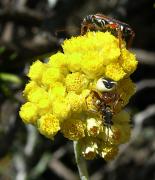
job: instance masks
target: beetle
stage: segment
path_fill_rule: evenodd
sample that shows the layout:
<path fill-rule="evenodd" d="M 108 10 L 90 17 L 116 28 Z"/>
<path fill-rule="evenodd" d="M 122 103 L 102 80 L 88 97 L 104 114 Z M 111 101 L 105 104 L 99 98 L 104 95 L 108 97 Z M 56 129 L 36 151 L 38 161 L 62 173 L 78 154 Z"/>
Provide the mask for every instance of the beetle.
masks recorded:
<path fill-rule="evenodd" d="M 82 23 L 81 26 L 81 35 L 83 35 L 85 34 L 89 31 L 101 31 L 105 32 L 106 31 L 110 31 L 114 36 L 118 37 L 119 41 L 119 46 L 121 49 L 121 43 L 122 39 L 126 41 L 127 45 L 127 48 L 130 48 L 134 37 L 135 37 L 135 34 L 131 27 L 127 24 L 123 22 L 119 21 L 115 19 L 102 14 L 96 14 L 94 15 L 89 15 L 84 18 Z"/>

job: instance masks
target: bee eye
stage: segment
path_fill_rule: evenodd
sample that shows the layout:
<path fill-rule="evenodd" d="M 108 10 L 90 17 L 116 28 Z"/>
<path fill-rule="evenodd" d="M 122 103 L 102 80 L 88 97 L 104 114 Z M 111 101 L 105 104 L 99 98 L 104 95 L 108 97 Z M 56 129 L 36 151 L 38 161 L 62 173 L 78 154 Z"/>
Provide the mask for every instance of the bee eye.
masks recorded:
<path fill-rule="evenodd" d="M 100 78 L 97 82 L 96 85 L 96 89 L 101 92 L 106 92 L 111 91 L 116 87 L 117 83 L 116 82 L 109 79 Z"/>

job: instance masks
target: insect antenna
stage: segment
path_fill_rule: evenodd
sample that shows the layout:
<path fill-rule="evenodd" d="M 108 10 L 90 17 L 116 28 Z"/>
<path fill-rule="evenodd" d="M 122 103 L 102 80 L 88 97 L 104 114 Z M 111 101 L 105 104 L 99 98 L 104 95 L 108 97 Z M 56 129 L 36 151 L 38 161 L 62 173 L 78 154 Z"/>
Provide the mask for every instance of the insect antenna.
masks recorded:
<path fill-rule="evenodd" d="M 59 36 L 59 34 L 64 33 L 62 34 L 69 35 L 67 34 L 71 35 L 78 34 L 79 31 L 80 33 L 80 28 L 78 28 L 74 26 L 68 26 L 64 28 L 57 29 L 54 34 L 56 35 L 54 36 Z"/>

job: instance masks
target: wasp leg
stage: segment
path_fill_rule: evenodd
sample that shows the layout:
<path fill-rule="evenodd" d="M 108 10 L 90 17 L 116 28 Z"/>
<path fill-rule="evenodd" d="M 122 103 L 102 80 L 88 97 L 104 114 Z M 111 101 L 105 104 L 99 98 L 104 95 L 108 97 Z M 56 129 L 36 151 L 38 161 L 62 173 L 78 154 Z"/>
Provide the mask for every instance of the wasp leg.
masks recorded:
<path fill-rule="evenodd" d="M 117 34 L 116 35 L 118 38 L 119 42 L 120 54 L 120 59 L 121 57 L 122 51 L 121 53 L 122 47 L 122 33 L 120 28 L 121 27 L 115 24 L 108 24 L 104 26 L 105 27 L 101 29 L 105 30 L 103 29 L 107 30 L 106 29 L 108 30 L 108 28 L 111 29 L 115 28 L 113 27 L 114 25 L 117 31 Z"/>
<path fill-rule="evenodd" d="M 82 25 L 81 28 L 81 35 L 85 35 L 88 31 L 88 27 L 86 25 Z"/>
<path fill-rule="evenodd" d="M 82 22 L 81 29 L 81 35 L 85 35 L 88 31 L 94 30 L 94 28 L 95 28 L 93 24 L 85 23 L 84 25 Z"/>
<path fill-rule="evenodd" d="M 122 29 L 118 28 L 117 33 L 118 33 L 119 45 L 120 50 L 121 50 L 122 44 L 122 35 L 121 30 Z"/>
<path fill-rule="evenodd" d="M 119 42 L 120 55 L 119 58 L 121 62 L 122 60 L 122 33 L 120 27 L 118 27 L 117 30 L 117 34 Z"/>
<path fill-rule="evenodd" d="M 132 30 L 132 34 L 128 42 L 127 43 L 127 49 L 129 49 L 130 48 L 132 43 L 135 36 L 135 34 Z"/>

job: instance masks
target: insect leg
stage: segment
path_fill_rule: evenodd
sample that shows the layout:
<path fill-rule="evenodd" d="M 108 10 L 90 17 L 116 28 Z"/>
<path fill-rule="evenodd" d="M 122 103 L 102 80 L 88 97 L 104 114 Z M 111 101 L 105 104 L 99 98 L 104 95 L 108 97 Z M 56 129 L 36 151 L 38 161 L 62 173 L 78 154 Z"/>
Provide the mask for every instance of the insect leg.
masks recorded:
<path fill-rule="evenodd" d="M 122 33 L 120 28 L 118 26 L 117 31 L 117 33 L 119 41 L 119 47 L 121 51 L 122 39 Z"/>
<path fill-rule="evenodd" d="M 88 31 L 94 30 L 94 28 L 95 28 L 93 24 L 85 22 L 86 23 L 82 23 L 81 28 L 81 35 L 85 35 Z"/>
<path fill-rule="evenodd" d="M 92 102 L 95 107 L 98 108 L 98 106 L 100 105 L 96 104 L 96 100 L 93 98 L 95 97 L 100 100 L 98 101 L 101 101 L 101 98 L 97 92 L 92 90 L 89 95 L 88 94 L 85 98 L 86 106 L 88 107 L 87 99 L 92 93 L 92 101 L 94 102 Z M 96 113 L 98 112 L 98 111 L 94 109 L 89 110 Z M 94 94 L 95 94 L 95 95 L 94 96 Z"/>
<path fill-rule="evenodd" d="M 112 132 L 111 125 L 108 124 L 104 126 L 106 126 L 106 132 L 105 130 L 106 136 L 105 142 L 108 143 L 110 135 L 110 129 Z"/>
<path fill-rule="evenodd" d="M 121 62 L 122 60 L 122 35 L 121 28 L 119 26 L 117 29 L 117 34 L 119 42 L 120 55 L 119 58 Z"/>
<path fill-rule="evenodd" d="M 82 23 L 81 30 L 81 35 L 82 35 L 86 34 L 88 30 L 88 26 L 87 25 L 83 25 Z"/>
<path fill-rule="evenodd" d="M 91 93 L 93 93 L 96 98 L 101 101 L 102 99 L 98 93 L 96 91 L 92 90 Z"/>
<path fill-rule="evenodd" d="M 135 34 L 133 30 L 130 38 L 128 42 L 127 43 L 127 48 L 128 50 L 131 46 L 133 40 L 135 36 Z"/>
<path fill-rule="evenodd" d="M 112 107 L 114 112 L 118 111 L 117 110 L 117 108 L 116 108 L 119 102 L 120 104 L 121 102 L 121 106 L 123 106 L 124 102 L 123 104 L 123 100 L 122 100 L 120 95 L 118 93 L 117 96 L 114 102 L 113 101 L 113 106 Z"/>

